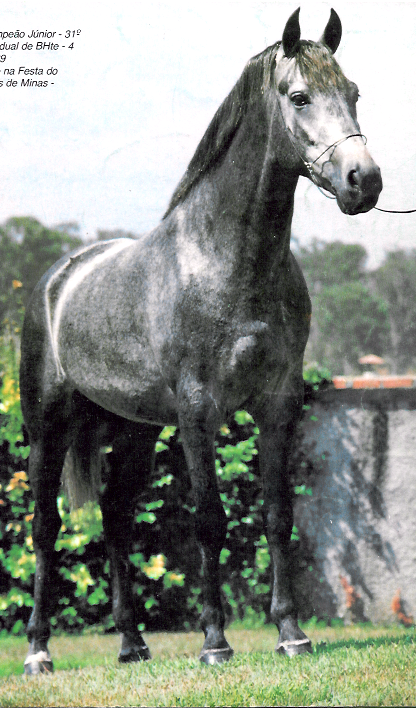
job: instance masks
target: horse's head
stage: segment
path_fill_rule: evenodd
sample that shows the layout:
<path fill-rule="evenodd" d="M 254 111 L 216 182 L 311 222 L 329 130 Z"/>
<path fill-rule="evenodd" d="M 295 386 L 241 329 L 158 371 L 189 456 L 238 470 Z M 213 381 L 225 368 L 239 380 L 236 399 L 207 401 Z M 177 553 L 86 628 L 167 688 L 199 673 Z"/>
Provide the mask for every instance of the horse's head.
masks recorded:
<path fill-rule="evenodd" d="M 382 186 L 380 171 L 368 152 L 356 117 L 356 104 L 359 95 L 357 86 L 346 78 L 333 56 L 340 42 L 342 29 L 338 15 L 332 9 L 330 19 L 319 43 L 300 40 L 299 9 L 288 19 L 276 57 L 273 81 L 279 106 L 277 113 L 284 126 L 284 132 L 287 136 L 286 149 L 287 161 L 291 167 L 298 167 L 299 172 L 335 195 L 341 211 L 347 214 L 355 214 L 368 211 L 376 205 Z"/>

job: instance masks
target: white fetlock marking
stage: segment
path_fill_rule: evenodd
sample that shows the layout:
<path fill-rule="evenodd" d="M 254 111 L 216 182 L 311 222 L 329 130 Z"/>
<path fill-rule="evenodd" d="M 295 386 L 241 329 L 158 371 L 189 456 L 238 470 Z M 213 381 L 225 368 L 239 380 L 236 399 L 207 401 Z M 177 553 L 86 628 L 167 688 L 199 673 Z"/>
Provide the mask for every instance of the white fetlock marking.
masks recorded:
<path fill-rule="evenodd" d="M 305 639 L 293 640 L 289 640 L 281 642 L 279 642 L 277 646 L 277 650 L 281 648 L 286 648 L 292 646 L 297 646 L 305 644 L 309 644 L 311 643 L 309 639 L 307 638 L 303 638 Z"/>
<path fill-rule="evenodd" d="M 140 646 L 138 645 L 133 645 L 133 646 L 126 649 L 124 649 L 125 652 L 137 652 L 149 650 L 148 646 L 144 643 L 144 644 Z M 122 645 L 120 651 L 121 653 L 123 650 L 123 649 Z"/>
<path fill-rule="evenodd" d="M 201 650 L 200 655 L 201 656 L 202 656 L 209 653 L 212 653 L 229 652 L 233 650 L 229 647 L 224 647 L 226 648 L 217 648 Z"/>
<path fill-rule="evenodd" d="M 27 656 L 25 660 L 24 665 L 30 664 L 34 662 L 52 662 L 51 657 L 49 653 L 45 651 L 39 651 L 38 653 Z"/>

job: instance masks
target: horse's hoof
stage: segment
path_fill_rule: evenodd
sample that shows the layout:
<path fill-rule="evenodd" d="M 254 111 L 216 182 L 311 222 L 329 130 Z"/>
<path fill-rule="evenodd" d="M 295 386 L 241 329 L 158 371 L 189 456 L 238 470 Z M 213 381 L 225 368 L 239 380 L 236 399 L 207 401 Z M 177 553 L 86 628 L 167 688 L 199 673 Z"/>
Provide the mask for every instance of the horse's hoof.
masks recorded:
<path fill-rule="evenodd" d="M 301 639 L 295 640 L 289 640 L 283 641 L 278 643 L 276 647 L 276 652 L 286 656 L 291 657 L 306 653 L 312 653 L 312 645 L 310 640 L 306 637 Z"/>
<path fill-rule="evenodd" d="M 49 653 L 45 651 L 41 651 L 36 654 L 30 655 L 26 658 L 24 665 L 24 675 L 37 675 L 41 673 L 53 673 L 53 663 Z"/>
<path fill-rule="evenodd" d="M 151 656 L 149 648 L 145 645 L 138 647 L 137 646 L 130 648 L 121 650 L 118 657 L 118 661 L 121 663 L 129 663 L 150 660 Z"/>
<path fill-rule="evenodd" d="M 212 665 L 221 663 L 227 661 L 232 657 L 234 653 L 232 647 L 223 647 L 225 648 L 203 649 L 200 654 L 199 658 L 201 662 L 207 665 Z"/>

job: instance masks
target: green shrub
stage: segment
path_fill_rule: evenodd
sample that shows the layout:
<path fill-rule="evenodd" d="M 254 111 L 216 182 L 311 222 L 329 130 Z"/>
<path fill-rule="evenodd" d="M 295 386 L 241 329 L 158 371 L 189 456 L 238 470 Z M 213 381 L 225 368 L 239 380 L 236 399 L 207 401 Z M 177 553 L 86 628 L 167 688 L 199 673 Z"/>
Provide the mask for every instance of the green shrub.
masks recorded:
<path fill-rule="evenodd" d="M 156 447 L 157 457 L 156 472 L 143 500 L 138 505 L 133 537 L 131 575 L 138 606 L 145 609 L 140 621 L 148 630 L 197 628 L 201 608 L 201 562 L 193 531 L 193 499 L 178 430 L 171 426 L 163 429 Z M 227 517 L 227 537 L 220 559 L 223 581 L 222 587 L 228 618 L 243 621 L 247 627 L 265 620 L 270 602 L 270 559 L 262 521 L 262 488 L 258 463 L 257 446 L 258 429 L 250 415 L 244 411 L 238 411 L 229 427 L 224 424 L 218 433 L 216 465 L 220 495 Z M 0 629 L 17 634 L 23 632 L 33 604 L 32 596 L 35 561 L 31 532 L 34 505 L 29 488 L 27 473 L 28 447 L 26 443 L 19 400 L 16 347 L 11 336 L 5 341 L 1 342 L 0 435 Z M 57 501 L 62 523 L 56 546 L 59 555 L 56 585 L 57 604 L 52 623 L 57 630 L 77 631 L 96 622 L 112 629 L 109 566 L 103 539 L 101 511 L 97 504 L 88 504 L 83 509 L 71 512 L 63 493 Z M 292 465 L 295 494 L 311 495 L 311 488 L 308 481 L 313 464 L 298 441 Z M 299 545 L 298 532 L 294 527 L 292 537 L 295 550 Z M 314 388 L 317 384 L 317 371 L 308 376 Z"/>

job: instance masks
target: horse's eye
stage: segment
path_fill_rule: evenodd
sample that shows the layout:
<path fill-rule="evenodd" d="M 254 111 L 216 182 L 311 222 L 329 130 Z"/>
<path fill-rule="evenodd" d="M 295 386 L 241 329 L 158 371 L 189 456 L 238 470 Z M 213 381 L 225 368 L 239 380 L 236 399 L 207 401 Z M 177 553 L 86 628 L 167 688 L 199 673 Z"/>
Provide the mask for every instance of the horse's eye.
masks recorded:
<path fill-rule="evenodd" d="M 292 102 L 296 108 L 301 108 L 307 105 L 309 102 L 308 96 L 303 93 L 295 93 L 290 96 L 291 103 Z"/>

